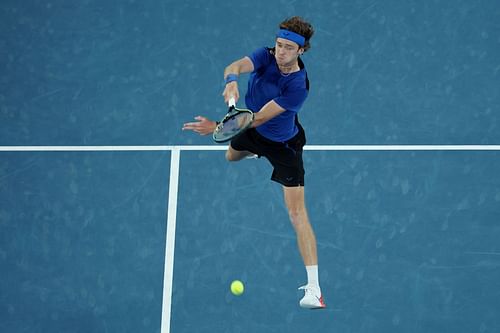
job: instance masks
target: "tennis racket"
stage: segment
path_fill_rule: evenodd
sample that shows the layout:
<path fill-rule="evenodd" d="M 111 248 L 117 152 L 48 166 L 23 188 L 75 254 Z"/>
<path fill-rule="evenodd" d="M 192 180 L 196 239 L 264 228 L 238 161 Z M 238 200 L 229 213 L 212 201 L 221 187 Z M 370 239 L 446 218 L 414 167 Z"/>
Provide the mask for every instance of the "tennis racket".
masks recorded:
<path fill-rule="evenodd" d="M 235 100 L 232 96 L 228 102 L 229 109 L 227 113 L 224 117 L 218 124 L 216 128 L 213 133 L 213 140 L 218 143 L 226 142 L 237 136 L 243 132 L 250 127 L 254 119 L 254 113 L 250 110 L 237 108 L 235 105 Z"/>

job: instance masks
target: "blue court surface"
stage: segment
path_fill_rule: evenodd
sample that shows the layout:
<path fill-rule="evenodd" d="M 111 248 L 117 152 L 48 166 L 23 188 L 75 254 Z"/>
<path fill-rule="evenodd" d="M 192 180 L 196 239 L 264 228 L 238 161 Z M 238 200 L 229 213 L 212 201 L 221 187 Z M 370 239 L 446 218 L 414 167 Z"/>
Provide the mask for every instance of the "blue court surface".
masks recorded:
<path fill-rule="evenodd" d="M 261 1 L 242 2 L 160 0 L 5 1 L 0 8 L 0 332 L 356 332 L 500 332 L 500 17 L 499 1 Z M 282 186 L 270 181 L 271 167 L 264 159 L 250 159 L 235 163 L 225 162 L 223 145 L 215 145 L 210 138 L 180 131 L 183 123 L 200 114 L 217 120 L 227 111 L 222 99 L 223 71 L 226 65 L 262 46 L 272 46 L 279 22 L 292 15 L 302 15 L 316 27 L 311 49 L 303 57 L 311 83 L 310 95 L 299 115 L 308 137 L 305 155 L 307 208 L 317 237 L 320 281 L 328 308 L 316 311 L 301 309 L 298 305 L 306 275 L 283 201 Z M 234 278 L 245 282 L 245 294 L 236 298 L 228 289 Z M 245 92 L 246 75 L 240 78 L 241 94 Z"/>

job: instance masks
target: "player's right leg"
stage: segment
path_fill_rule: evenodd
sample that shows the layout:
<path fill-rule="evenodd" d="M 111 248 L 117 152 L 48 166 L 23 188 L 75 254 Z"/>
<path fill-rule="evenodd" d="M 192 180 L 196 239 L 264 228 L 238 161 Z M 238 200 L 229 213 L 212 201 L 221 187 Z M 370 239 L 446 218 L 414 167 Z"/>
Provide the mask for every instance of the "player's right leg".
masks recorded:
<path fill-rule="evenodd" d="M 230 161 L 239 161 L 247 157 L 254 156 L 256 155 L 248 151 L 240 151 L 236 150 L 229 145 L 225 155 L 227 160 Z"/>

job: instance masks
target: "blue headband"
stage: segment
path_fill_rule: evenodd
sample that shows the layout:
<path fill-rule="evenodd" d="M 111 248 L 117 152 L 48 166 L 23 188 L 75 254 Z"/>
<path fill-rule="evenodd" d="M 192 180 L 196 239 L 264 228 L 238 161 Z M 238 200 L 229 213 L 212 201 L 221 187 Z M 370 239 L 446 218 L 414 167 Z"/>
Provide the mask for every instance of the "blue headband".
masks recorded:
<path fill-rule="evenodd" d="M 286 39 L 292 41 L 296 43 L 301 47 L 304 47 L 305 43 L 305 37 L 304 37 L 301 35 L 291 31 L 283 29 L 280 29 L 278 33 L 277 32 L 277 37 Z"/>

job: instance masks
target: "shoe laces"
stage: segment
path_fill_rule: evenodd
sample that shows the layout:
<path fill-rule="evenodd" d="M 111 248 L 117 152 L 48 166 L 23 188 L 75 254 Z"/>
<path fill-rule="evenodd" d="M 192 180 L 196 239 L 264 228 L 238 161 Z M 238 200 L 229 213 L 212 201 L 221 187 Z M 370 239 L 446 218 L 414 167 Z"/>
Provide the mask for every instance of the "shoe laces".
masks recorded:
<path fill-rule="evenodd" d="M 305 285 L 300 287 L 299 286 L 298 290 L 304 290 L 305 294 L 307 295 L 311 294 L 318 297 L 318 298 L 321 297 L 321 294 L 318 288 L 310 285 Z"/>

